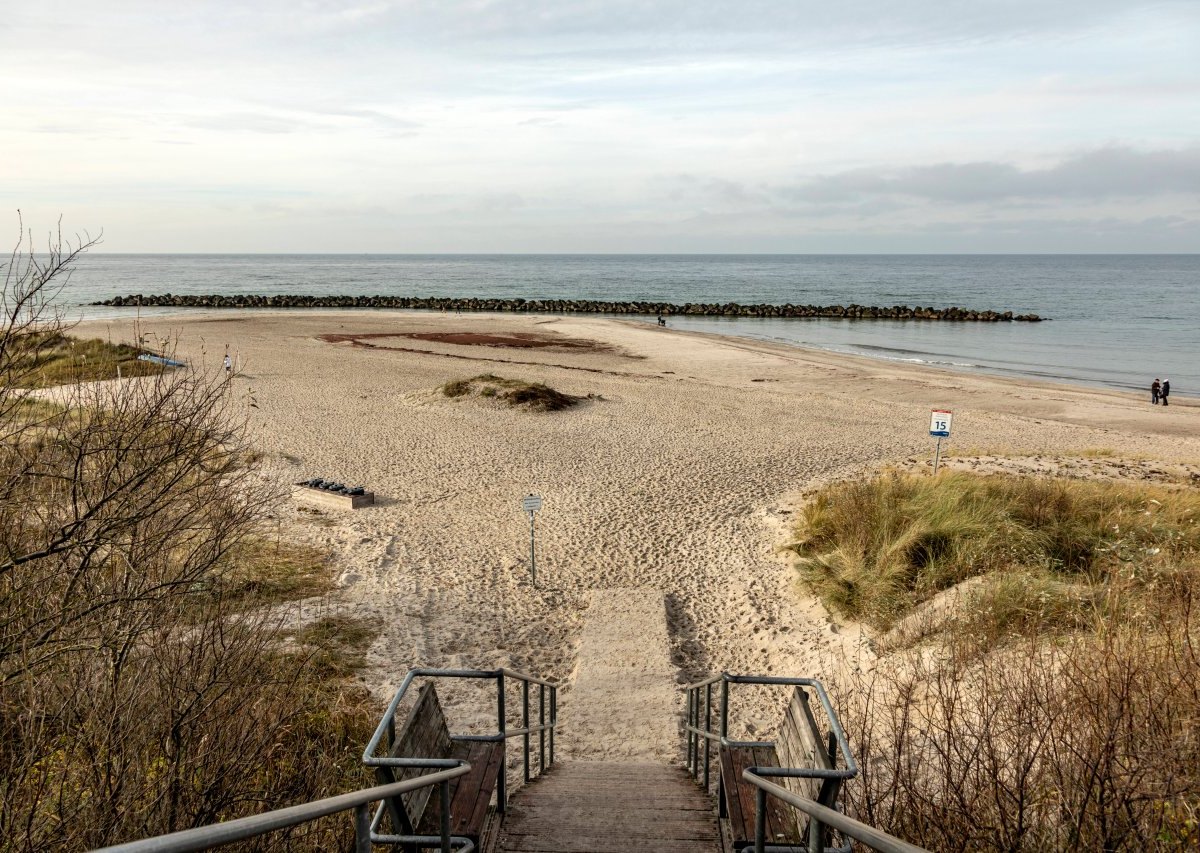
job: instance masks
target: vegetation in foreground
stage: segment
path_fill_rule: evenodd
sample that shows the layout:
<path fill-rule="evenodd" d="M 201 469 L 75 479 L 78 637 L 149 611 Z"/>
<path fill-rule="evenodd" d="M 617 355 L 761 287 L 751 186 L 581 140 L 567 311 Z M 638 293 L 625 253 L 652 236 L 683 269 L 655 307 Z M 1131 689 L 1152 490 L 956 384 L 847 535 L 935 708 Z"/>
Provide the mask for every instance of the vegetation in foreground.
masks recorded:
<path fill-rule="evenodd" d="M 85 246 L 37 255 L 16 253 L 1 270 L 9 322 L 0 329 L 0 851 L 84 850 L 233 818 L 361 787 L 368 782 L 358 757 L 379 711 L 347 677 L 360 665 L 369 635 L 360 623 L 328 616 L 300 628 L 290 627 L 291 601 L 327 589 L 329 568 L 320 555 L 264 539 L 265 520 L 274 498 L 254 475 L 242 419 L 230 400 L 226 383 L 185 370 L 155 373 L 144 384 L 78 390 L 69 407 L 30 402 L 22 388 L 36 366 L 27 354 L 64 333 L 48 306 L 51 287 Z M 345 847 L 351 823 L 342 815 L 245 846 L 257 850 L 324 850 Z"/>
<path fill-rule="evenodd" d="M 1195 599 L 1200 577 L 1200 496 L 1193 490 L 1022 477 L 948 474 L 935 479 L 893 475 L 831 486 L 807 509 L 795 548 L 804 580 L 834 610 L 887 628 L 943 589 L 973 578 L 933 641 L 881 657 L 869 674 L 853 672 L 832 687 L 863 773 L 846 790 L 848 808 L 862 820 L 936 850 L 1182 850 L 1200 845 L 1200 666 Z"/>
<path fill-rule="evenodd" d="M 563 393 L 540 383 L 531 383 L 521 380 L 508 379 L 492 374 L 482 374 L 472 378 L 449 381 L 440 388 L 445 397 L 456 398 L 473 395 L 485 398 L 494 398 L 511 406 L 546 412 L 563 410 L 575 406 L 587 398 Z"/>

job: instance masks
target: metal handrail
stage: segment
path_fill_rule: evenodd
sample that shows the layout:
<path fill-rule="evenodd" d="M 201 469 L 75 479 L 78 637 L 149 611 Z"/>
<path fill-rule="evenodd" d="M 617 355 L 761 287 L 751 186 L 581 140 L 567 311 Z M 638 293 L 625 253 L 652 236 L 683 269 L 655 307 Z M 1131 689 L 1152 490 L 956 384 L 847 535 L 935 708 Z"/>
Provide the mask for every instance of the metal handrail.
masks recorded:
<path fill-rule="evenodd" d="M 763 853 L 769 847 L 765 843 L 765 801 L 767 795 L 773 796 L 804 812 L 821 825 L 828 826 L 882 853 L 930 853 L 925 849 L 904 841 L 854 819 L 840 812 L 794 793 L 761 777 L 762 768 L 747 768 L 741 778 L 756 786 L 756 840 L 754 845 L 744 847 L 741 853 Z"/>
<path fill-rule="evenodd" d="M 774 746 L 773 742 L 733 740 L 728 737 L 729 684 L 749 684 L 771 686 L 798 686 L 812 688 L 817 695 L 836 741 L 837 751 L 845 758 L 846 768 L 842 770 L 828 770 L 817 768 L 769 768 L 769 775 L 809 778 L 828 778 L 849 779 L 857 775 L 858 767 L 850 750 L 847 739 L 823 685 L 817 679 L 796 677 L 741 675 L 724 672 L 683 687 L 688 697 L 685 728 L 688 738 L 687 765 L 695 777 L 699 774 L 700 740 L 704 739 L 704 786 L 707 791 L 710 785 L 711 743 L 716 740 L 723 747 L 753 747 Z M 717 683 L 721 684 L 718 733 L 712 730 L 712 688 Z M 700 692 L 704 689 L 705 726 L 700 726 Z"/>
<path fill-rule="evenodd" d="M 407 758 L 376 754 L 386 735 L 389 754 L 396 741 L 396 712 L 416 678 L 446 678 L 496 680 L 497 684 L 497 729 L 494 733 L 478 735 L 451 735 L 452 740 L 466 742 L 497 742 L 504 745 L 509 738 L 521 736 L 523 745 L 523 778 L 525 783 L 531 782 L 531 735 L 538 736 L 538 775 L 554 763 L 557 716 L 557 683 L 503 667 L 492 670 L 464 670 L 417 668 L 408 671 L 395 693 L 364 751 L 362 759 L 364 765 L 375 768 L 378 776 L 385 781 L 392 779 L 392 770 L 396 768 L 437 766 L 438 759 Z M 521 728 L 508 729 L 506 706 L 506 684 L 508 680 L 520 682 L 522 694 Z M 502 746 L 503 752 L 497 773 L 497 811 L 502 814 L 507 810 L 507 765 L 506 746 Z M 385 802 L 379 805 L 371 822 L 372 839 L 380 843 L 392 842 L 397 836 L 375 833 L 389 804 Z M 532 723 L 530 719 L 530 700 L 531 684 L 538 687 L 538 722 Z M 392 799 L 394 824 L 400 818 L 398 801 Z M 549 758 L 547 762 L 547 739 Z"/>
<path fill-rule="evenodd" d="M 448 785 L 451 780 L 470 772 L 471 766 L 466 762 L 459 762 L 458 766 L 411 779 L 340 795 L 246 817 L 99 849 L 94 853 L 185 853 L 209 849 L 305 823 L 350 809 L 355 811 L 356 853 L 370 853 L 372 844 L 368 804 L 437 784 L 441 786 L 443 802 L 448 804 Z M 438 837 L 405 838 L 404 841 L 441 845 L 444 852 L 458 846 L 458 853 L 470 853 L 475 847 L 469 838 L 449 835 L 448 809 L 446 809 L 442 835 Z"/>
<path fill-rule="evenodd" d="M 771 686 L 795 686 L 811 688 L 816 694 L 828 721 L 832 738 L 829 748 L 835 765 L 840 752 L 845 764 L 844 769 L 808 768 L 751 767 L 743 771 L 742 777 L 756 786 L 756 838 L 754 846 L 748 846 L 740 853 L 792 850 L 797 848 L 789 845 L 767 845 L 765 840 L 766 796 L 774 796 L 810 815 L 808 850 L 812 853 L 824 851 L 824 827 L 829 826 L 884 853 L 922 853 L 922 849 L 882 832 L 815 801 L 801 796 L 769 781 L 763 777 L 829 779 L 847 780 L 858 775 L 859 768 L 850 750 L 847 738 L 823 685 L 816 679 L 773 676 L 739 675 L 724 672 L 683 687 L 687 697 L 687 767 L 695 778 L 700 773 L 700 740 L 704 743 L 703 773 L 705 791 L 710 787 L 710 750 L 714 740 L 722 747 L 766 747 L 775 745 L 773 741 L 745 741 L 729 739 L 729 685 L 734 684 L 750 684 Z M 712 728 L 713 686 L 721 683 L 717 733 Z M 700 725 L 702 689 L 704 693 L 704 726 Z M 724 818 L 724 799 L 719 794 L 721 814 Z"/>

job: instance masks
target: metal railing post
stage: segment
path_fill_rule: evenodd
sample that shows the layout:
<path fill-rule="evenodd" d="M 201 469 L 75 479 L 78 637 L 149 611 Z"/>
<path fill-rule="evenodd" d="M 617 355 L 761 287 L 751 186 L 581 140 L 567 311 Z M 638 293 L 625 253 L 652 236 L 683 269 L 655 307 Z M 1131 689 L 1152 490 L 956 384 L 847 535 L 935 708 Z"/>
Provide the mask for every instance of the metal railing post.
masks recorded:
<path fill-rule="evenodd" d="M 546 757 L 545 750 L 546 746 L 545 729 L 546 699 L 544 683 L 539 685 L 539 774 L 545 771 L 546 763 Z"/>
<path fill-rule="evenodd" d="M 710 778 L 711 739 L 705 736 L 704 743 L 704 788 L 707 794 L 709 790 Z M 712 687 L 711 683 L 706 686 L 705 707 L 705 729 L 706 733 L 711 733 Z"/>
<path fill-rule="evenodd" d="M 522 681 L 522 728 L 529 729 L 529 681 Z M 530 781 L 530 736 L 527 730 L 523 736 L 524 781 L 527 785 Z"/>
<path fill-rule="evenodd" d="M 824 850 L 823 835 L 823 829 L 819 820 L 815 817 L 810 817 L 809 823 L 808 844 L 809 853 L 820 853 Z"/>
<path fill-rule="evenodd" d="M 506 732 L 505 677 L 503 670 L 498 670 L 497 675 L 497 687 L 498 691 L 497 702 L 498 728 L 501 735 L 501 758 L 497 782 L 497 811 L 501 814 L 506 813 L 507 788 L 506 777 L 507 773 L 506 748 L 507 740 L 504 736 Z"/>
<path fill-rule="evenodd" d="M 755 853 L 765 853 L 766 798 L 766 791 L 761 788 L 756 788 L 755 840 Z"/>
<path fill-rule="evenodd" d="M 695 700 L 695 690 L 688 690 L 687 695 L 686 718 L 687 749 L 686 766 L 690 774 L 694 778 L 696 771 L 696 766 L 694 757 L 695 753 L 695 735 L 691 728 L 694 724 L 693 720 Z"/>
<path fill-rule="evenodd" d="M 729 681 L 723 677 L 721 683 L 720 712 L 720 736 L 723 740 L 728 737 L 728 718 L 729 696 Z"/>
<path fill-rule="evenodd" d="M 551 686 L 551 726 L 549 738 L 549 750 L 550 764 L 553 765 L 555 760 L 555 737 L 557 721 L 557 686 Z"/>
<path fill-rule="evenodd" d="M 451 853 L 450 835 L 451 825 L 451 818 L 450 809 L 451 805 L 449 785 L 449 780 L 442 782 L 440 786 L 441 806 L 441 847 L 442 853 Z"/>
<path fill-rule="evenodd" d="M 371 815 L 369 804 L 364 803 L 355 807 L 354 813 L 355 833 L 355 853 L 371 853 L 372 848 L 371 839 Z"/>

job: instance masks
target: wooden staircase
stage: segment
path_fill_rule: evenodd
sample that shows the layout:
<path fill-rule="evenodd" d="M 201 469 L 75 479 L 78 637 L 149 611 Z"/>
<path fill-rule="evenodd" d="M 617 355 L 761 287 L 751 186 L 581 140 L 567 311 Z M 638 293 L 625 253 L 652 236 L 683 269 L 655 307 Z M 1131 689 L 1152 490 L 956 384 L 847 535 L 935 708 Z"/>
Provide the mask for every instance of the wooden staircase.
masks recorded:
<path fill-rule="evenodd" d="M 662 853 L 690 853 L 719 850 L 719 835 L 713 802 L 682 768 L 655 763 L 569 761 L 557 763 L 511 798 L 498 849 L 504 853 L 615 853 L 632 850 L 653 850 Z"/>

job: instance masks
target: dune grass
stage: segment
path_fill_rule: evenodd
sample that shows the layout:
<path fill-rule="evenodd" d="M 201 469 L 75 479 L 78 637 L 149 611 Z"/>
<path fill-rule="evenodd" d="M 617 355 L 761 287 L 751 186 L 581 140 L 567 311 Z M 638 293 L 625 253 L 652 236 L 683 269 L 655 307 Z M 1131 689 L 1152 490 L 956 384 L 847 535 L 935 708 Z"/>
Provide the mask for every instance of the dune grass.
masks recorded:
<path fill-rule="evenodd" d="M 458 398 L 470 395 L 497 399 L 511 406 L 546 412 L 563 410 L 576 405 L 587 398 L 567 394 L 556 390 L 542 383 L 532 383 L 522 380 L 509 379 L 488 373 L 479 375 L 469 379 L 459 379 L 448 382 L 440 388 L 445 397 Z"/>
<path fill-rule="evenodd" d="M 836 612 L 885 629 L 931 596 L 973 577 L 986 576 L 974 601 L 999 630 L 1010 624 L 1072 625 L 1097 607 L 1107 607 L 1107 592 L 1119 583 L 1128 592 L 1151 590 L 1164 577 L 1195 574 L 1200 561 L 1200 493 L 1149 486 L 1003 475 L 982 476 L 952 473 L 932 479 L 891 473 L 872 480 L 838 484 L 825 489 L 805 509 L 793 544 L 803 581 Z"/>
<path fill-rule="evenodd" d="M 122 377 L 144 376 L 160 372 L 163 368 L 159 365 L 137 359 L 147 351 L 127 344 L 115 344 L 99 339 L 83 339 L 57 333 L 30 335 L 23 343 L 22 351 L 16 360 L 22 377 L 21 387 L 41 388 L 73 383 L 114 379 L 118 377 L 118 370 Z"/>
<path fill-rule="evenodd" d="M 933 478 L 892 475 L 827 487 L 805 511 L 794 547 L 804 580 L 832 609 L 885 629 L 940 591 L 968 580 L 959 597 L 942 598 L 945 620 L 919 644 L 883 645 L 871 669 L 847 669 L 828 684 L 853 747 L 871 759 L 843 791 L 847 811 L 872 825 L 935 850 L 1184 850 L 1200 843 L 1200 747 L 1195 734 L 1200 712 L 1200 607 L 1200 490 L 1135 484 L 956 473 Z"/>

